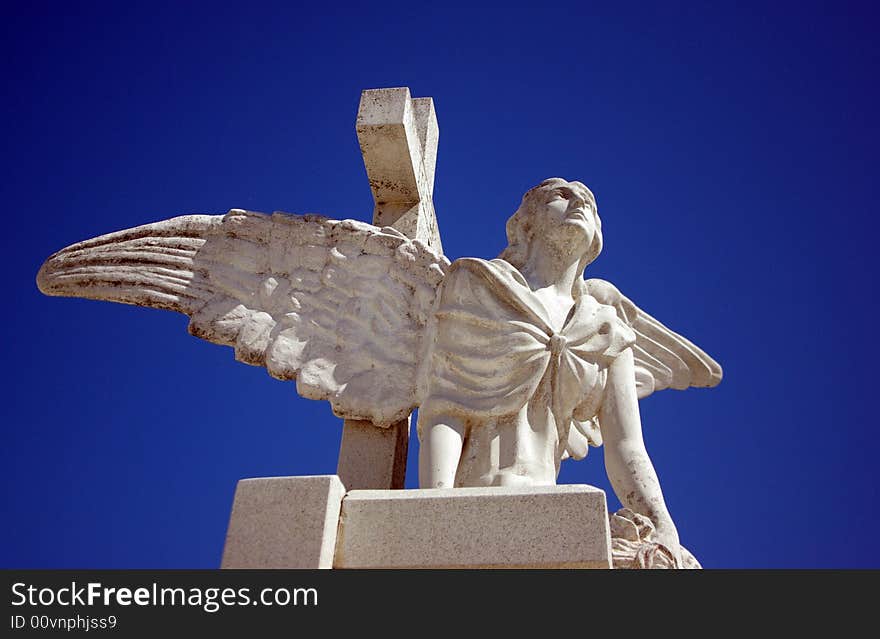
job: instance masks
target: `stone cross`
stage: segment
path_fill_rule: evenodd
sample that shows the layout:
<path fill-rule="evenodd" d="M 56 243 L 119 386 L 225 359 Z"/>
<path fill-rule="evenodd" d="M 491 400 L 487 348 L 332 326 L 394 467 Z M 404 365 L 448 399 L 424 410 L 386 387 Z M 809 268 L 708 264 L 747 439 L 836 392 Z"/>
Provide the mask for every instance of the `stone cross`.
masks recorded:
<path fill-rule="evenodd" d="M 432 98 L 411 98 L 409 88 L 388 88 L 362 91 L 356 123 L 357 134 L 375 205 L 372 223 L 377 226 L 391 226 L 413 240 L 418 238 L 442 254 L 442 247 L 432 199 L 439 131 Z M 337 471 L 346 489 L 399 489 L 404 488 L 410 421 L 409 416 L 387 428 L 378 428 L 368 421 L 345 420 L 344 424 Z"/>
<path fill-rule="evenodd" d="M 356 129 L 375 204 L 373 224 L 379 226 L 391 226 L 412 239 L 419 239 L 442 253 L 432 197 L 439 131 L 432 98 L 411 98 L 409 88 L 363 90 L 360 101 Z"/>

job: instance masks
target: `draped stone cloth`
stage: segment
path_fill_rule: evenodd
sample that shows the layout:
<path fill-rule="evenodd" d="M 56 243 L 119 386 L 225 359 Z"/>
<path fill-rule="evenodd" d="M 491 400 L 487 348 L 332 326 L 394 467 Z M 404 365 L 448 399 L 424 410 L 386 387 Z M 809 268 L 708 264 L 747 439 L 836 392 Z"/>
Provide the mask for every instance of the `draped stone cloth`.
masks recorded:
<path fill-rule="evenodd" d="M 615 310 L 584 293 L 576 300 L 563 325 L 555 328 L 544 305 L 517 269 L 502 259 L 463 258 L 452 264 L 441 287 L 429 335 L 431 345 L 426 363 L 426 394 L 419 413 L 419 436 L 427 424 L 453 418 L 466 425 L 467 435 L 461 464 L 485 454 L 468 454 L 469 447 L 489 446 L 492 433 L 478 433 L 480 428 L 498 428 L 504 422 L 517 441 L 506 462 L 503 451 L 495 451 L 495 470 L 517 465 L 528 466 L 528 459 L 553 470 L 552 480 L 544 476 L 544 483 L 554 483 L 559 464 L 565 454 L 580 458 L 586 454 L 586 441 L 596 446 L 602 442 L 595 418 L 602 402 L 608 365 L 637 339 L 633 330 L 619 318 Z M 460 468 L 456 485 L 480 485 L 497 480 L 490 468 Z M 529 474 L 529 468 L 510 469 L 512 473 Z"/>

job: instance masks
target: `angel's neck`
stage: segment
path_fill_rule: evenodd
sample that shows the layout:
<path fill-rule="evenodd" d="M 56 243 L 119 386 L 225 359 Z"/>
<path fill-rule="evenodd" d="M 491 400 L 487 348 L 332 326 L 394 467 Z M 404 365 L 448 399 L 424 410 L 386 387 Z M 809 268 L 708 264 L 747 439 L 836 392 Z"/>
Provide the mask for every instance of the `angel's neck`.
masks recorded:
<path fill-rule="evenodd" d="M 535 292 L 545 290 L 559 297 L 571 298 L 573 288 L 576 278 L 580 276 L 579 268 L 580 264 L 579 256 L 547 251 L 531 251 L 520 271 Z"/>

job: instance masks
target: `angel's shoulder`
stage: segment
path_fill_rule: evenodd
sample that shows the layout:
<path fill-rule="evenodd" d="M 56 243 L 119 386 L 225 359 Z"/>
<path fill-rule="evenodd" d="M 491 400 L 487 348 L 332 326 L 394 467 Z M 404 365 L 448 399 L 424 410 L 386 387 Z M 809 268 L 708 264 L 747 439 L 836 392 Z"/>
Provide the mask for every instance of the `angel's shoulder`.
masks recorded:
<path fill-rule="evenodd" d="M 599 304 L 613 308 L 622 323 L 631 326 L 639 314 L 638 308 L 628 299 L 622 294 L 616 286 L 605 280 L 594 278 L 585 280 L 585 288 L 588 295 L 596 300 Z"/>
<path fill-rule="evenodd" d="M 486 278 L 492 278 L 509 277 L 517 270 L 504 260 L 497 259 L 489 260 L 473 257 L 465 257 L 454 260 L 447 271 L 447 280 L 452 276 L 458 275 L 469 276 L 480 276 Z"/>
<path fill-rule="evenodd" d="M 456 259 L 452 262 L 449 268 L 449 272 L 461 270 L 470 271 L 484 269 L 489 263 L 488 261 L 480 258 L 472 257 L 464 257 Z"/>
<path fill-rule="evenodd" d="M 597 278 L 594 278 L 585 280 L 585 284 L 587 293 L 601 304 L 612 306 L 618 305 L 621 301 L 623 296 L 619 289 L 611 283 L 605 280 Z"/>

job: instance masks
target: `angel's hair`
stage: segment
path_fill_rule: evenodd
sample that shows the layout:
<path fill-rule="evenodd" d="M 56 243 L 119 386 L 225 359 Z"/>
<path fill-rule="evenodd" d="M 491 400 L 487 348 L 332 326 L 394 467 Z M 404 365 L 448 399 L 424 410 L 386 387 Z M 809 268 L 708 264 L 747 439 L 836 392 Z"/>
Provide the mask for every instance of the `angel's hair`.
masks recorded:
<path fill-rule="evenodd" d="M 506 230 L 508 245 L 498 257 L 521 269 L 528 257 L 528 251 L 535 228 L 535 212 L 538 205 L 544 203 L 547 192 L 570 183 L 562 178 L 548 178 L 525 193 L 519 207 L 507 221 Z M 581 260 L 580 265 L 581 272 L 598 256 L 602 249 L 603 243 L 600 220 L 594 194 L 581 182 L 572 182 L 585 190 L 592 208 L 595 222 L 595 233 L 591 243 Z M 583 278 L 577 278 L 572 292 L 575 297 L 579 297 L 584 290 Z"/>

